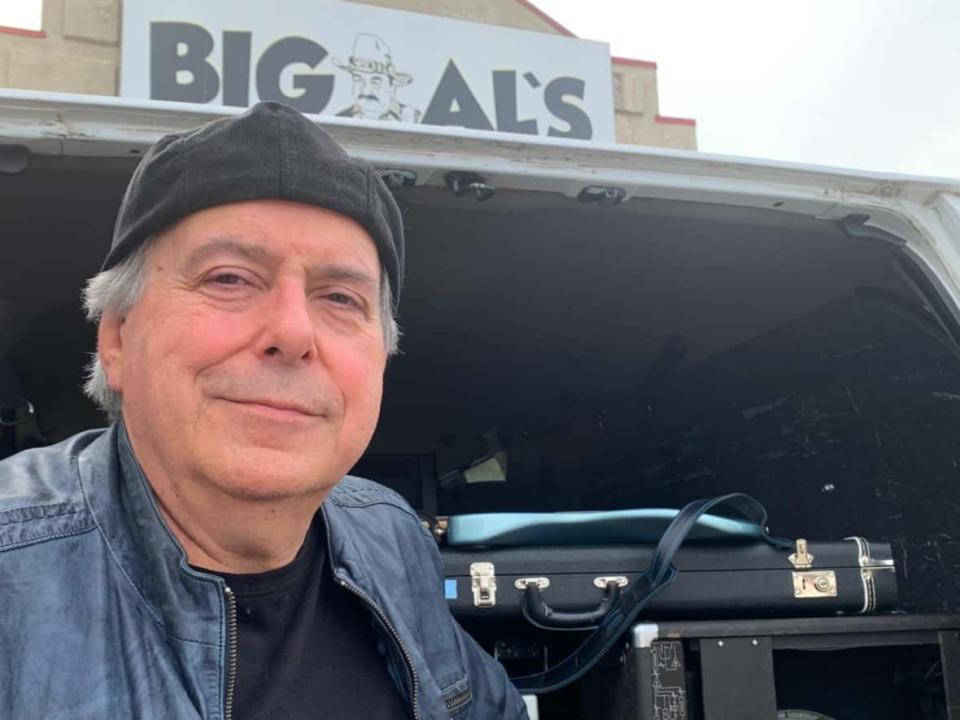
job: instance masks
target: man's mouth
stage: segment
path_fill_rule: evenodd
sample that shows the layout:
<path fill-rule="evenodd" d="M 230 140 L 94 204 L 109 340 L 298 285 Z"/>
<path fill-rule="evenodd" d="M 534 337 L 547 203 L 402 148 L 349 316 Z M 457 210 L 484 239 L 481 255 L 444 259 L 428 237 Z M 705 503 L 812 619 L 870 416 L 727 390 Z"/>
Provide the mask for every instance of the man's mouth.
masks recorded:
<path fill-rule="evenodd" d="M 323 413 L 318 409 L 296 401 L 280 400 L 272 398 L 222 398 L 231 403 L 264 414 L 274 415 L 278 417 L 303 418 L 321 417 Z"/>

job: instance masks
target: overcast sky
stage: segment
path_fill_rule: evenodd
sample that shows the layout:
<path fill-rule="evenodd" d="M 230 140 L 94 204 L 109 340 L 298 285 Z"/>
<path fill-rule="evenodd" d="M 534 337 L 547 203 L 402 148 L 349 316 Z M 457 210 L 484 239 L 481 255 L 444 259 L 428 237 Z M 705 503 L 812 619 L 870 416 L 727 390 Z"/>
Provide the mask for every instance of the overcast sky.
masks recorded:
<path fill-rule="evenodd" d="M 696 118 L 699 150 L 892 172 L 960 177 L 960 0 L 652 0 L 534 0 L 535 5 L 580 37 L 609 42 L 613 54 L 658 62 L 660 114 Z"/>
<path fill-rule="evenodd" d="M 42 6 L 40 0 L 0 0 L 0 24 L 9 27 L 37 30 L 41 29 Z"/>

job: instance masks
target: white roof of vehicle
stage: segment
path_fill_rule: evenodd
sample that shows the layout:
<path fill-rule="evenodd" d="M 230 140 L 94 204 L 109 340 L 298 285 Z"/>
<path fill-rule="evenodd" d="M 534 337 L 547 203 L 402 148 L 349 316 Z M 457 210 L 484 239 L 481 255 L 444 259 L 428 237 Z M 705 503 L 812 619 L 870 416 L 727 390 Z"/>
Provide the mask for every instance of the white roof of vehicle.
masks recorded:
<path fill-rule="evenodd" d="M 349 149 L 381 165 L 390 160 L 407 161 L 417 158 L 419 167 L 450 167 L 454 157 L 457 169 L 494 172 L 533 171 L 541 178 L 578 176 L 585 181 L 622 172 L 679 175 L 729 181 L 745 179 L 775 183 L 782 186 L 815 186 L 831 192 L 877 193 L 887 197 L 908 195 L 914 199 L 942 190 L 960 191 L 960 179 L 910 176 L 660 148 L 521 135 L 447 127 L 390 123 L 323 115 L 316 120 Z M 190 128 L 215 118 L 243 112 L 243 108 L 126 98 L 0 89 L 0 140 L 21 141 L 41 153 L 129 155 L 131 150 L 143 150 L 164 134 Z"/>
<path fill-rule="evenodd" d="M 907 240 L 907 250 L 933 273 L 960 307 L 960 180 L 917 177 L 709 154 L 698 152 L 477 131 L 448 127 L 386 123 L 317 115 L 317 121 L 352 152 L 380 167 L 416 171 L 418 185 L 444 187 L 446 174 L 452 170 L 477 172 L 498 189 L 552 192 L 575 198 L 588 185 L 616 186 L 626 190 L 626 197 L 769 209 L 828 220 L 841 219 L 855 213 L 869 215 L 867 224 Z M 244 112 L 238 108 L 101 96 L 89 96 L 4 89 L 0 91 L 0 143 L 21 143 L 37 154 L 129 157 L 139 155 L 163 134 L 190 128 L 217 117 Z"/>

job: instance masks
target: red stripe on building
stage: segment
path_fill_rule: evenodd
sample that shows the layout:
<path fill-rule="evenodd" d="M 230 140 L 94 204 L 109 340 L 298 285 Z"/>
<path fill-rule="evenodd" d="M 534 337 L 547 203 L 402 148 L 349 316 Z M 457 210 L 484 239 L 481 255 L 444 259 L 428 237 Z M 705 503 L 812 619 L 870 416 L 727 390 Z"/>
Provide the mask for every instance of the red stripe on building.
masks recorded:
<path fill-rule="evenodd" d="M 39 31 L 0 25 L 0 33 L 3 33 L 28 37 L 37 38 L 46 38 L 46 33 L 40 29 Z"/>
<path fill-rule="evenodd" d="M 680 125 L 696 127 L 696 119 L 664 116 L 658 114 L 655 117 L 655 123 Z"/>
<path fill-rule="evenodd" d="M 517 0 L 518 3 L 532 12 L 562 34 L 572 37 L 577 37 L 568 29 L 527 0 Z"/>
<path fill-rule="evenodd" d="M 657 63 L 653 61 L 641 60 L 615 56 L 611 56 L 611 62 L 615 64 L 632 66 L 653 69 L 657 69 Z"/>

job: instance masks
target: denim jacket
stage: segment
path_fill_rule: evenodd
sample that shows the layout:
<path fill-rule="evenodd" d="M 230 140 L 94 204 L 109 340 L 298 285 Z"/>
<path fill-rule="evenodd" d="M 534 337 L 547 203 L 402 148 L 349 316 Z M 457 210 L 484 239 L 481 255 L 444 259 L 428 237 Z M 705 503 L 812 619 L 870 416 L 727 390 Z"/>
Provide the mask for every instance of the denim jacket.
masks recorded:
<path fill-rule="evenodd" d="M 183 550 L 160 519 L 151 491 L 130 450 L 122 423 L 109 429 L 82 433 L 54 446 L 26 451 L 0 463 L 0 717 L 31 720 L 133 718 L 230 720 L 236 644 L 233 600 L 222 579 L 189 568 Z M 442 592 L 442 566 L 435 544 L 410 507 L 393 492 L 368 481 L 347 476 L 341 480 L 323 503 L 333 577 L 367 606 L 379 628 L 388 669 L 414 718 L 469 720 L 527 718 L 523 702 L 498 663 L 482 651 L 451 617 Z"/>

